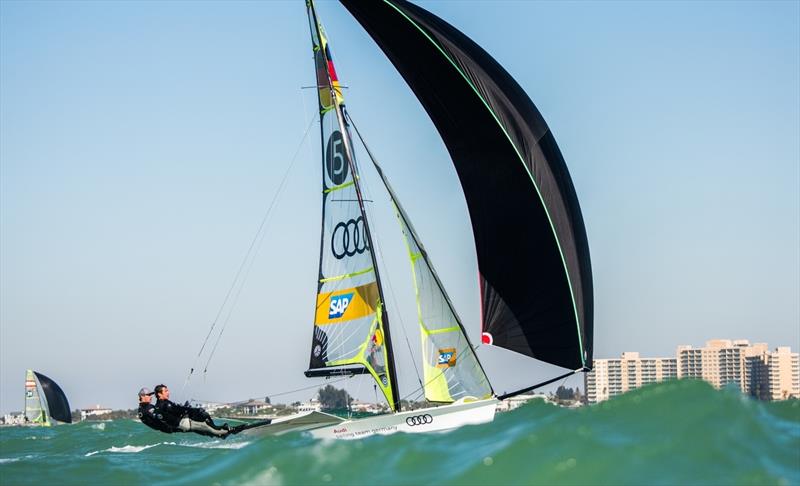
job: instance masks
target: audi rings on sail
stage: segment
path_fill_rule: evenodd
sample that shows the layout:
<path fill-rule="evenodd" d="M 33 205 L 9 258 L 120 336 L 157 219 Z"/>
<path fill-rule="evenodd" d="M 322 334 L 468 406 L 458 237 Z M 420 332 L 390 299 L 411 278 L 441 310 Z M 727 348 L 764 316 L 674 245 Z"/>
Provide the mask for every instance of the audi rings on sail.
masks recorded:
<path fill-rule="evenodd" d="M 331 238 L 330 244 L 333 256 L 338 259 L 342 259 L 346 257 L 352 257 L 358 254 L 362 254 L 369 248 L 364 223 L 364 218 L 360 216 L 358 218 L 349 220 L 345 222 L 340 222 L 334 227 Z"/>
<path fill-rule="evenodd" d="M 313 3 L 309 1 L 307 6 L 316 71 L 321 131 L 322 167 L 322 212 L 321 245 L 316 307 L 309 369 L 306 376 L 327 376 L 335 374 L 367 373 L 371 375 L 393 409 L 398 406 L 388 327 L 385 321 L 380 283 L 370 240 L 369 229 L 361 195 L 349 128 L 344 116 L 344 100 L 325 32 L 314 11 Z"/>

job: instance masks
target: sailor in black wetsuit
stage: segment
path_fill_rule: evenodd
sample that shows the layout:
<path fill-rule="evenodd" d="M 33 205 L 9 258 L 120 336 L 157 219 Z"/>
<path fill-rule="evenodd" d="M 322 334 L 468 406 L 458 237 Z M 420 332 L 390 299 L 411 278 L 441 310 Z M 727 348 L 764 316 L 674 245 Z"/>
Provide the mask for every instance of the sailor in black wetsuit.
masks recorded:
<path fill-rule="evenodd" d="M 139 400 L 138 416 L 142 423 L 155 430 L 167 433 L 171 433 L 173 431 L 171 427 L 166 424 L 163 420 L 163 416 L 156 410 L 154 405 L 150 402 L 154 393 L 147 388 L 142 388 L 139 392 L 138 396 Z"/>
<path fill-rule="evenodd" d="M 155 392 L 157 399 L 155 407 L 156 412 L 162 416 L 165 424 L 170 427 L 172 432 L 193 432 L 202 435 L 225 438 L 232 432 L 227 422 L 220 427 L 215 424 L 210 416 L 204 409 L 175 404 L 169 400 L 170 391 L 166 386 L 162 384 L 155 387 Z"/>

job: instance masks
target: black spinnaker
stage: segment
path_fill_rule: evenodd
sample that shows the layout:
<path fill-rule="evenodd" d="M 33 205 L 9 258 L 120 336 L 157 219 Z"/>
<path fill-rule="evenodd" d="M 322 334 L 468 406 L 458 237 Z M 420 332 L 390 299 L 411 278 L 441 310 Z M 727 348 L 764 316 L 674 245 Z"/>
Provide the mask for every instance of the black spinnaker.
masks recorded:
<path fill-rule="evenodd" d="M 500 346 L 570 370 L 592 367 L 593 300 L 590 257 L 585 229 L 575 190 L 561 153 L 544 119 L 518 83 L 483 49 L 458 30 L 431 13 L 404 0 L 340 0 L 378 44 L 414 92 L 436 126 L 450 154 L 462 186 L 470 214 L 475 240 L 482 296 L 483 342 Z"/>
<path fill-rule="evenodd" d="M 45 394 L 49 416 L 54 420 L 65 423 L 72 423 L 72 418 L 69 404 L 65 394 L 58 384 L 50 378 L 38 372 L 34 372 L 39 383 L 41 391 Z"/>

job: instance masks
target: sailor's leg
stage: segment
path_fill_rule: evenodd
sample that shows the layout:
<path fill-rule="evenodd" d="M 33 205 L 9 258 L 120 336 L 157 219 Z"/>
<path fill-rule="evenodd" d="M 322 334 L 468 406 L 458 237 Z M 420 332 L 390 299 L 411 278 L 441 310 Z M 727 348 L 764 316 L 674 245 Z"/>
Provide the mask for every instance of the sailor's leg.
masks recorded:
<path fill-rule="evenodd" d="M 190 432 L 192 431 L 191 422 L 189 418 L 185 417 L 180 420 L 180 421 L 178 425 L 178 429 L 183 432 Z"/>
<path fill-rule="evenodd" d="M 186 418 L 181 421 L 182 424 L 184 420 L 188 420 L 191 432 L 197 433 L 201 435 L 216 437 L 224 437 L 228 435 L 230 431 L 223 429 L 218 429 L 213 427 L 206 423 L 192 420 Z"/>

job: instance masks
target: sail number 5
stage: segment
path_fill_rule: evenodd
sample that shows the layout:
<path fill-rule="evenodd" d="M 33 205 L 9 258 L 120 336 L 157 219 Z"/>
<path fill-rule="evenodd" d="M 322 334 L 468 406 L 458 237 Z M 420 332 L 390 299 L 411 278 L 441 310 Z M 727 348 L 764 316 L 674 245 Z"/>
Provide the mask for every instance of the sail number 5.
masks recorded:
<path fill-rule="evenodd" d="M 339 185 L 345 182 L 348 176 L 348 165 L 345 158 L 344 149 L 344 140 L 341 132 L 337 130 L 332 132 L 328 140 L 326 149 L 325 166 L 328 177 L 334 185 Z"/>

